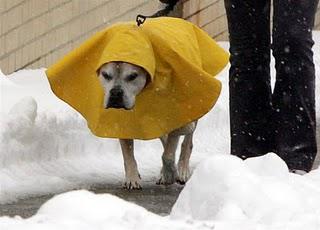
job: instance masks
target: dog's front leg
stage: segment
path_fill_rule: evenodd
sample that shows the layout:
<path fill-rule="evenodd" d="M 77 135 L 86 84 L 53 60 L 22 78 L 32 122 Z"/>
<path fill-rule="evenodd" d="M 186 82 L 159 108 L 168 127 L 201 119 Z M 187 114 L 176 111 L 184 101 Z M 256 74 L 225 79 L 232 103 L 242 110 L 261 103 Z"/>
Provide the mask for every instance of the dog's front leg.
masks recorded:
<path fill-rule="evenodd" d="M 185 184 L 191 175 L 189 167 L 189 160 L 192 152 L 193 144 L 193 132 L 186 135 L 185 135 L 181 148 L 181 152 L 178 164 L 178 175 L 177 182 L 181 184 Z"/>
<path fill-rule="evenodd" d="M 165 140 L 164 151 L 162 158 L 162 162 L 163 164 L 161 172 L 161 176 L 157 184 L 163 184 L 167 185 L 175 183 L 177 177 L 177 173 L 175 163 L 175 154 L 177 146 L 179 139 L 179 135 L 177 135 L 169 134 L 166 141 Z"/>
<path fill-rule="evenodd" d="M 140 186 L 141 179 L 138 170 L 136 161 L 134 157 L 134 143 L 132 139 L 120 139 L 120 142 L 123 156 L 125 171 L 125 175 L 126 179 L 124 185 L 125 188 L 130 189 L 141 189 L 141 184 Z"/>

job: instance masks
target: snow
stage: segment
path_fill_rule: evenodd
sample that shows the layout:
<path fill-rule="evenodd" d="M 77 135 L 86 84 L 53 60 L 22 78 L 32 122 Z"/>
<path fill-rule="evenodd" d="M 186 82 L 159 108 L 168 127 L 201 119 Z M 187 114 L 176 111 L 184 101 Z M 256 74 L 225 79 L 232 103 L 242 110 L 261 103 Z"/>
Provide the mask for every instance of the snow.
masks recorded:
<path fill-rule="evenodd" d="M 267 229 L 300 229 L 308 223 L 308 230 L 313 230 L 320 229 L 320 171 L 316 170 L 311 173 L 304 176 L 289 173 L 286 165 L 278 156 L 273 153 L 258 158 L 250 159 L 243 161 L 231 155 L 216 155 L 201 163 L 194 172 L 192 177 L 183 190 L 173 208 L 171 215 L 172 219 L 186 219 L 190 218 L 200 220 L 228 221 L 228 225 L 238 229 L 244 229 L 249 224 L 253 226 L 270 227 Z M 209 178 L 212 183 L 208 183 L 207 178 Z"/>
<path fill-rule="evenodd" d="M 244 161 L 229 155 L 228 72 L 228 67 L 219 76 L 224 88 L 215 108 L 201 119 L 195 134 L 194 147 L 191 163 L 192 170 L 197 166 L 192 177 L 185 187 L 174 207 L 170 217 L 161 217 L 151 213 L 142 208 L 110 195 L 96 195 L 84 190 L 69 192 L 56 196 L 43 205 L 36 215 L 28 219 L 0 217 L 0 229 L 114 229 L 210 229 L 227 230 L 232 229 L 245 230 L 268 229 L 275 230 L 304 228 L 310 230 L 320 229 L 320 181 L 320 169 L 302 176 L 289 173 L 284 162 L 272 153 L 265 156 Z M 91 134 L 84 119 L 75 111 L 63 102 L 55 97 L 51 91 L 43 69 L 37 70 L 24 70 L 5 76 L 0 71 L 0 203 L 8 203 L 28 197 L 65 192 L 75 189 L 86 189 L 95 186 L 121 183 L 124 179 L 123 161 L 118 140 L 98 138 Z M 151 141 L 136 141 L 135 153 L 142 180 L 156 182 L 160 173 L 162 148 L 159 140 Z M 315 63 L 318 79 L 320 71 L 320 32 L 315 32 L 314 36 L 316 41 L 315 52 Z M 317 79 L 316 95 L 318 130 L 320 129 L 320 84 Z M 223 42 L 222 46 L 227 48 L 228 44 Z M 320 144 L 320 132 L 317 137 Z"/>
<path fill-rule="evenodd" d="M 147 211 L 143 208 L 120 199 L 115 196 L 107 194 L 103 194 L 97 195 L 87 191 L 74 191 L 59 195 L 53 198 L 47 202 L 38 210 L 37 214 L 30 218 L 25 220 L 18 217 L 14 218 L 0 217 L 0 229 L 11 230 L 59 230 L 63 229 L 74 230 L 82 230 L 93 229 L 97 230 L 108 229 L 122 230 L 145 229 L 151 229 L 158 230 L 162 229 L 183 230 L 210 230 L 212 225 L 202 222 L 191 222 L 173 221 L 166 217 L 162 217 Z"/>

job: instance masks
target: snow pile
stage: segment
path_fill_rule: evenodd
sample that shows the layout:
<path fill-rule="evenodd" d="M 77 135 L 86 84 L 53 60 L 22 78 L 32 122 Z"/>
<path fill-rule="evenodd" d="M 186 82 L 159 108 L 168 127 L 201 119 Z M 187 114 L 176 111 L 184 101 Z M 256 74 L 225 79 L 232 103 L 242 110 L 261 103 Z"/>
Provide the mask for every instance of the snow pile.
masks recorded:
<path fill-rule="evenodd" d="M 296 230 L 303 228 L 310 230 L 320 230 L 320 171 L 316 170 L 309 174 L 304 176 L 289 173 L 285 164 L 278 156 L 272 154 L 243 161 L 231 155 L 216 155 L 201 163 L 195 170 L 193 175 L 182 192 L 169 217 L 161 217 L 150 212 L 139 206 L 108 194 L 101 194 L 97 195 L 87 191 L 73 191 L 56 196 L 48 201 L 38 210 L 37 214 L 28 219 L 0 217 L 0 229 L 13 230 L 38 230 L 49 230 L 67 229 L 71 230 L 92 229 L 107 229 L 128 230 L 132 229 L 191 230 L 229 230 L 233 229 L 242 230 L 281 230 L 285 229 Z"/>
<path fill-rule="evenodd" d="M 40 69 L 38 70 L 23 70 L 13 73 L 9 76 L 5 76 L 0 70 L 0 85 L 1 89 L 0 93 L 1 97 L 0 112 L 4 113 L 8 113 L 14 104 L 18 103 L 22 99 L 27 96 L 32 96 L 36 101 L 38 105 L 39 113 L 48 110 L 56 112 L 62 110 L 74 111 L 69 108 L 66 104 L 57 99 L 53 93 L 50 89 L 49 83 L 45 74 L 45 69 Z"/>
<path fill-rule="evenodd" d="M 168 229 L 173 230 L 208 230 L 212 229 L 212 223 L 200 222 L 194 223 L 190 222 L 188 223 L 177 221 L 173 221 L 168 218 L 159 216 L 147 211 L 143 208 L 131 203 L 127 202 L 109 194 L 100 195 L 96 195 L 87 191 L 75 191 L 59 195 L 46 202 L 39 210 L 37 214 L 28 219 L 0 217 L 0 229 L 11 230 L 57 230 L 66 229 L 70 230 L 107 229 L 123 230 L 144 229 L 164 230 Z"/>
<path fill-rule="evenodd" d="M 100 140 L 90 134 L 83 119 L 78 114 L 56 99 L 53 95 L 49 95 L 50 91 L 47 87 L 47 95 L 39 95 L 39 91 L 30 89 L 26 86 L 17 91 L 8 98 L 8 100 L 19 100 L 12 107 L 9 112 L 1 114 L 0 149 L 0 202 L 5 203 L 13 201 L 19 198 L 35 195 L 54 193 L 68 190 L 73 188 L 86 187 L 89 182 L 94 183 L 103 182 L 106 172 L 112 178 L 121 177 L 122 169 L 113 170 L 116 160 L 121 166 L 121 157 L 113 156 L 107 160 L 109 154 L 107 150 L 112 144 L 110 142 L 108 147 Z M 20 88 L 13 83 L 2 86 L 5 90 Z M 1 103 L 6 109 L 7 95 L 5 93 L 5 102 Z M 40 100 L 34 101 L 37 96 L 42 99 L 42 105 Z M 50 105 L 50 99 L 55 102 Z M 19 78 L 25 77 L 23 73 Z M 39 78 L 41 82 L 41 75 L 38 74 Z M 108 169 L 103 172 L 102 168 Z M 47 98 L 49 103 L 45 104 Z M 43 70 L 38 72 L 43 74 Z M 118 176 L 113 174 L 118 172 Z"/>
<path fill-rule="evenodd" d="M 256 229 L 260 227 L 263 229 L 290 229 L 292 230 L 304 228 L 310 230 L 320 230 L 320 170 L 316 170 L 311 173 L 304 176 L 289 173 L 286 164 L 276 155 L 271 153 L 264 156 L 243 161 L 233 156 L 223 155 L 216 155 L 201 163 L 194 172 L 192 177 L 184 188 L 172 210 L 171 217 L 174 219 L 186 219 L 209 220 L 213 221 L 222 229 Z"/>

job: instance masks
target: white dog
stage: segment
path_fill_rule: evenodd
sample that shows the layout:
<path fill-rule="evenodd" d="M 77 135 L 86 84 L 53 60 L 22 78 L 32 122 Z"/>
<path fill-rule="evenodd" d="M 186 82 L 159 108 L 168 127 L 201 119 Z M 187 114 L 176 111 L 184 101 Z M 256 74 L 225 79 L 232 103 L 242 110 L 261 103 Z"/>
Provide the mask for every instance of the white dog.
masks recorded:
<path fill-rule="evenodd" d="M 135 97 L 144 89 L 148 82 L 148 73 L 141 67 L 131 64 L 123 62 L 110 62 L 101 66 L 101 67 L 98 71 L 98 77 L 104 89 L 104 109 L 113 108 L 131 110 L 135 105 Z M 193 145 L 192 141 L 197 122 L 193 122 L 183 127 L 175 130 L 160 138 L 164 149 L 162 157 L 162 162 L 163 164 L 160 177 L 157 183 L 166 185 L 175 183 L 176 182 L 183 184 L 187 181 L 190 176 L 189 161 Z M 138 170 L 136 161 L 134 157 L 134 147 L 132 139 L 120 139 L 124 163 L 126 180 L 125 178 L 124 187 L 128 189 L 141 189 L 141 179 Z M 175 154 L 180 136 L 185 136 L 181 148 L 181 152 L 177 168 L 175 164 Z"/>

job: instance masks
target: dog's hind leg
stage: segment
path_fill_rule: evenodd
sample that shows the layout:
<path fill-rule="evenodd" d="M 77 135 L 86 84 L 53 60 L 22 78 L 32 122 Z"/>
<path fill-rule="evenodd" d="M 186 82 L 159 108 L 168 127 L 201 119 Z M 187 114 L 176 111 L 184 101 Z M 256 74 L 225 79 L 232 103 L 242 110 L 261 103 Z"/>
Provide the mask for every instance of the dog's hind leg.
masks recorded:
<path fill-rule="evenodd" d="M 163 164 L 161 172 L 161 176 L 157 184 L 163 184 L 167 185 L 175 183 L 177 177 L 177 173 L 175 163 L 175 154 L 176 150 L 179 140 L 179 135 L 177 135 L 169 134 L 166 141 L 165 140 L 164 152 L 162 156 L 162 162 Z"/>
<path fill-rule="evenodd" d="M 126 180 L 125 178 L 124 188 L 129 189 L 141 189 L 141 184 L 140 186 L 141 179 L 138 170 L 136 161 L 134 157 L 134 143 L 132 139 L 120 139 L 120 143 L 122 151 L 124 163 L 125 170 L 125 174 Z"/>
<path fill-rule="evenodd" d="M 165 136 L 160 137 L 161 142 L 164 149 L 165 149 L 166 143 L 167 143 L 168 135 L 163 135 Z"/>
<path fill-rule="evenodd" d="M 190 172 L 189 165 L 189 160 L 192 152 L 193 144 L 193 131 L 192 133 L 185 135 L 183 142 L 181 146 L 181 152 L 178 164 L 178 171 L 177 182 L 184 185 L 189 178 L 191 174 Z"/>

